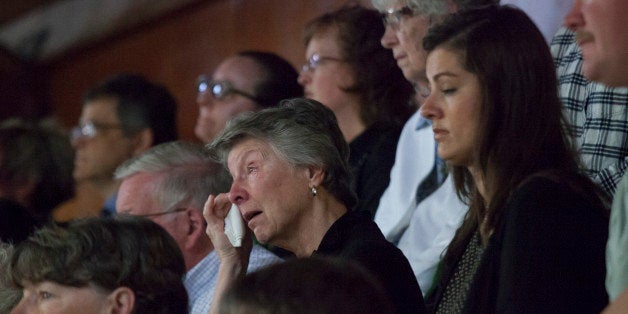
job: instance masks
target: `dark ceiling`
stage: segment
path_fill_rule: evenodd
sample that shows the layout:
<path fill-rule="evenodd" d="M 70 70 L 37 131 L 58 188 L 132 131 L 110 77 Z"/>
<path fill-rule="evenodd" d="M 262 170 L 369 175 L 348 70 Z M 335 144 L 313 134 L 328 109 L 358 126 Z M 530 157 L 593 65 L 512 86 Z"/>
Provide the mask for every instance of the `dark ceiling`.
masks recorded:
<path fill-rule="evenodd" d="M 94 42 L 108 35 L 129 30 L 133 27 L 147 23 L 186 5 L 199 2 L 202 0 L 0 0 L 0 49 L 8 51 L 25 60 L 32 60 L 44 62 L 59 56 L 75 47 Z"/>

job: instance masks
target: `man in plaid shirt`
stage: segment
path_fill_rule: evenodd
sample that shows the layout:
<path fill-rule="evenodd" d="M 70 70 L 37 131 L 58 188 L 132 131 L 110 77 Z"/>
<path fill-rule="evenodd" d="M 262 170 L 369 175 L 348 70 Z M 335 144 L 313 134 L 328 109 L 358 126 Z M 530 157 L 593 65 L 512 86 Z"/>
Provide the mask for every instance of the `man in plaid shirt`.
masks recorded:
<path fill-rule="evenodd" d="M 582 73 L 583 57 L 574 38 L 574 33 L 566 28 L 561 28 L 554 37 L 551 45 L 551 49 L 557 68 L 560 97 L 563 103 L 563 111 L 567 121 L 567 129 L 571 134 L 580 153 L 581 159 L 586 172 L 612 196 L 615 192 L 616 187 L 628 167 L 628 88 L 612 88 L 586 79 Z"/>
<path fill-rule="evenodd" d="M 605 83 L 610 86 L 621 86 L 628 87 L 628 26 L 625 22 L 625 18 L 628 13 L 628 3 L 624 0 L 589 0 L 585 1 L 576 1 L 571 11 L 564 17 L 564 25 L 574 31 L 576 40 L 582 52 L 581 62 L 582 66 L 578 68 L 588 79 Z M 626 313 L 628 309 L 628 249 L 628 174 L 624 174 L 615 191 L 610 219 L 606 256 L 606 286 L 609 298 L 613 302 L 602 312 L 607 313 Z M 628 107 L 626 103 L 625 89 L 622 89 L 621 97 L 611 93 L 595 95 L 608 103 L 595 109 L 601 109 L 594 112 L 601 111 L 610 118 L 606 120 L 601 119 L 592 121 L 591 125 L 603 129 L 609 129 L 619 131 L 625 129 L 627 121 L 625 113 Z M 604 131 L 602 135 L 608 133 L 608 137 L 600 138 L 598 142 L 610 143 L 610 148 L 614 149 L 622 144 L 624 149 L 627 141 L 616 133 Z M 623 163 L 622 172 L 626 168 L 625 156 L 618 160 Z M 623 98 L 623 101 L 613 104 L 615 97 Z M 620 179 L 621 175 L 617 174 L 614 178 Z M 561 42 L 559 37 L 556 42 Z M 614 153 L 611 157 L 617 157 Z"/>

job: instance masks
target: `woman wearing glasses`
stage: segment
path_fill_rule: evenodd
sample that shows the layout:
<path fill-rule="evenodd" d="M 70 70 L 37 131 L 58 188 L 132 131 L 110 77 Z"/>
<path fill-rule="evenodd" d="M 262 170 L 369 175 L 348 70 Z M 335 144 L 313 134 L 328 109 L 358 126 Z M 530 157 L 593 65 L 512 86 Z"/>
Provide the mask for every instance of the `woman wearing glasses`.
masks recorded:
<path fill-rule="evenodd" d="M 380 196 L 388 185 L 390 170 L 394 162 L 396 146 L 402 126 L 416 108 L 409 104 L 413 93 L 413 87 L 405 79 L 401 71 L 396 65 L 391 51 L 381 46 L 380 39 L 385 31 L 379 12 L 358 6 L 342 8 L 336 11 L 325 14 L 309 22 L 305 29 L 306 57 L 308 61 L 302 68 L 299 77 L 299 83 L 304 86 L 305 97 L 319 101 L 330 108 L 336 116 L 344 138 L 350 145 L 349 165 L 354 178 L 353 185 L 358 197 L 357 210 L 368 210 L 373 217 L 377 208 Z"/>
<path fill-rule="evenodd" d="M 242 51 L 223 60 L 217 67 L 211 76 L 201 75 L 197 81 L 197 97 L 196 101 L 199 107 L 199 113 L 194 131 L 196 136 L 205 143 L 209 143 L 224 128 L 227 121 L 240 113 L 258 110 L 275 105 L 283 99 L 303 96 L 303 91 L 296 81 L 298 73 L 288 61 L 273 53 L 258 51 Z"/>

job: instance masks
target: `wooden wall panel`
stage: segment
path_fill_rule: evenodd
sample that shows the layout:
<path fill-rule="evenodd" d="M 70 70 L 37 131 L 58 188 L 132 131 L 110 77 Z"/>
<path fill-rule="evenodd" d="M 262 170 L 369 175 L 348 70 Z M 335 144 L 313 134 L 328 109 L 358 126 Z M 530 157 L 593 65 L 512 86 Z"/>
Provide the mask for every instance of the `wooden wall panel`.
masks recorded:
<path fill-rule="evenodd" d="M 62 124 L 67 127 L 75 125 L 80 114 L 82 93 L 105 77 L 116 72 L 125 71 L 144 74 L 150 79 L 165 85 L 174 95 L 179 105 L 178 123 L 181 139 L 195 140 L 193 130 L 197 114 L 195 83 L 198 74 L 210 73 L 222 59 L 240 50 L 252 49 L 273 51 L 286 58 L 297 68 L 304 61 L 304 47 L 301 40 L 301 33 L 306 22 L 322 13 L 335 9 L 346 2 L 341 0 L 209 0 L 199 2 L 148 25 L 143 26 L 125 34 L 121 34 L 72 52 L 49 64 L 52 107 Z"/>

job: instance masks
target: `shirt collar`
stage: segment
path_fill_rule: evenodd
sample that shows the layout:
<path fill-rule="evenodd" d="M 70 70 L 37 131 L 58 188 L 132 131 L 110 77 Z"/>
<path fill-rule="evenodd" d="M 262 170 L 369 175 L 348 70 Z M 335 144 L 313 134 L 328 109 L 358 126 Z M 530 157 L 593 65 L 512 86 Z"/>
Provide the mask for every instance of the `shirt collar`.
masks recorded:
<path fill-rule="evenodd" d="M 431 120 L 427 119 L 422 116 L 419 116 L 419 118 L 415 127 L 415 130 L 419 130 L 432 125 L 432 124 Z"/>

